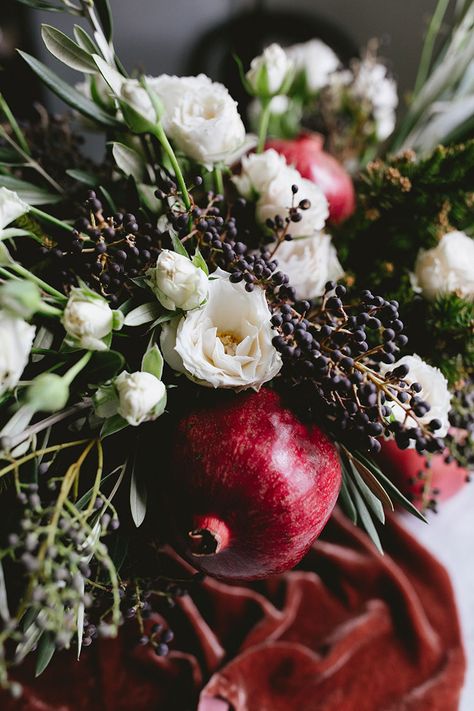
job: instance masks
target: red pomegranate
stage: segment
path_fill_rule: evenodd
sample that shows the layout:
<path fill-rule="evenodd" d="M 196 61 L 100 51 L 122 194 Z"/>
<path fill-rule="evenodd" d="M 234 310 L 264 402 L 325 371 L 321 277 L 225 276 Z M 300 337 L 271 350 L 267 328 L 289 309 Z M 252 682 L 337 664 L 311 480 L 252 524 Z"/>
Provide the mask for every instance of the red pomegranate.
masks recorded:
<path fill-rule="evenodd" d="M 400 489 L 406 495 L 410 495 L 416 506 L 421 508 L 423 504 L 423 487 L 427 471 L 431 478 L 428 497 L 433 494 L 433 490 L 437 492 L 434 498 L 438 501 L 444 501 L 457 493 L 466 483 L 467 471 L 458 466 L 456 462 L 446 463 L 444 458 L 445 454 L 434 455 L 431 460 L 431 468 L 427 470 L 425 458 L 413 449 L 400 450 L 394 441 L 384 441 L 380 452 L 377 458 L 382 470 Z M 420 472 L 424 473 L 422 477 L 418 476 Z"/>
<path fill-rule="evenodd" d="M 293 568 L 307 551 L 326 523 L 336 502 L 341 484 L 341 470 L 335 446 L 319 428 L 301 423 L 291 411 L 283 407 L 279 396 L 268 388 L 257 393 L 234 395 L 214 407 L 197 411 L 184 418 L 179 424 L 173 444 L 171 468 L 172 489 L 171 502 L 177 534 L 177 547 L 196 568 L 220 579 L 242 581 L 262 578 Z"/>
<path fill-rule="evenodd" d="M 340 223 L 350 216 L 355 210 L 355 192 L 352 179 L 340 163 L 332 156 L 323 150 L 323 138 L 318 134 L 311 134 L 307 133 L 291 140 L 272 139 L 267 142 L 267 148 L 272 148 L 286 157 L 287 163 L 296 167 L 303 177 L 313 181 L 322 189 L 329 203 L 330 220 L 335 223 Z"/>

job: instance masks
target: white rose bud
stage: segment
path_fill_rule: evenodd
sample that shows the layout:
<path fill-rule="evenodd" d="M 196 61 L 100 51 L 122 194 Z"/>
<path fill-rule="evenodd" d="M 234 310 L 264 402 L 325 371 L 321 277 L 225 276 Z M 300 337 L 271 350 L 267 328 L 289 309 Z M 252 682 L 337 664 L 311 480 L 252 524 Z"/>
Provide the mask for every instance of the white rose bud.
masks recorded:
<path fill-rule="evenodd" d="M 420 251 L 415 264 L 415 276 L 422 293 L 427 299 L 432 300 L 443 294 L 450 293 L 456 293 L 462 297 L 470 300 L 474 300 L 474 240 L 463 232 L 455 231 L 444 235 L 437 246 L 431 249 Z"/>
<path fill-rule="evenodd" d="M 14 388 L 19 382 L 21 375 L 27 364 L 33 341 L 35 334 L 35 327 L 30 325 L 23 320 L 19 318 L 14 317 L 3 311 L 0 311 L 0 395 Z"/>
<path fill-rule="evenodd" d="M 209 168 L 220 162 L 232 162 L 235 158 L 235 154 L 242 150 L 246 142 L 245 128 L 237 109 L 237 104 L 223 85 L 213 81 L 201 73 L 198 77 L 178 77 L 165 75 L 152 79 L 148 79 L 149 85 L 156 93 L 162 102 L 164 112 L 161 119 L 164 130 L 183 153 Z"/>
<path fill-rule="evenodd" d="M 302 177 L 298 171 L 287 166 L 272 180 L 257 202 L 256 209 L 257 219 L 263 224 L 269 219 L 274 219 L 277 214 L 285 218 L 292 204 L 298 205 L 301 200 L 306 199 L 310 201 L 310 208 L 301 211 L 301 220 L 297 222 L 290 222 L 289 233 L 294 237 L 311 236 L 315 231 L 322 230 L 329 215 L 328 202 L 321 188 L 311 181 Z M 298 186 L 298 192 L 293 196 L 292 185 Z"/>
<path fill-rule="evenodd" d="M 229 274 L 217 269 L 209 283 L 209 300 L 202 308 L 189 312 L 178 322 L 164 330 L 161 342 L 164 356 L 171 367 L 182 370 L 191 379 L 207 387 L 232 388 L 238 390 L 250 388 L 257 390 L 266 382 L 274 378 L 281 368 L 281 357 L 271 342 L 274 334 L 270 321 L 271 315 L 264 291 L 259 287 L 248 293 L 242 283 L 234 284 L 229 281 Z"/>
<path fill-rule="evenodd" d="M 202 269 L 194 265 L 189 258 L 169 250 L 164 250 L 160 253 L 155 267 L 148 270 L 147 277 L 150 286 L 161 304 L 167 309 L 171 311 L 178 309 L 191 310 L 201 306 L 208 296 L 208 278 Z"/>
<path fill-rule="evenodd" d="M 166 405 L 166 389 L 163 383 L 155 376 L 146 372 L 136 372 L 132 373 L 122 372 L 114 381 L 119 399 L 118 413 L 132 426 L 137 426 L 147 421 L 155 420 L 163 413 Z"/>
<path fill-rule="evenodd" d="M 261 194 L 265 192 L 271 182 L 277 177 L 279 173 L 287 168 L 286 158 L 273 149 L 270 149 L 258 154 L 254 153 L 242 158 L 241 165 L 241 173 L 233 177 L 232 180 L 236 186 L 240 194 L 249 199 L 258 198 Z"/>
<path fill-rule="evenodd" d="M 284 49 L 286 54 L 294 63 L 297 72 L 303 72 L 306 80 L 306 85 L 310 92 L 315 93 L 328 84 L 331 73 L 337 70 L 340 64 L 339 58 L 329 46 L 316 38 L 307 42 L 293 45 Z"/>
<path fill-rule="evenodd" d="M 418 418 L 418 421 L 427 426 L 431 420 L 438 419 L 442 426 L 436 432 L 436 436 L 443 437 L 447 434 L 449 427 L 449 414 L 451 407 L 451 397 L 446 378 L 439 369 L 430 365 L 415 354 L 404 356 L 392 365 L 381 364 L 382 375 L 402 365 L 407 366 L 409 370 L 407 375 L 404 379 L 410 384 L 416 382 L 422 386 L 419 397 L 430 405 L 430 410 L 423 416 Z M 396 419 L 401 422 L 405 422 L 408 427 L 417 427 L 417 422 L 411 417 L 406 418 L 405 410 L 399 405 L 387 399 L 387 403 Z"/>
<path fill-rule="evenodd" d="M 254 94 L 263 98 L 268 98 L 281 93 L 285 93 L 291 80 L 293 71 L 293 61 L 282 48 L 279 44 L 273 43 L 264 50 L 263 54 L 253 59 L 251 63 L 250 68 L 246 75 L 247 82 Z"/>
<path fill-rule="evenodd" d="M 0 231 L 12 222 L 24 214 L 28 212 L 30 208 L 28 204 L 23 201 L 16 193 L 4 187 L 0 188 Z"/>
<path fill-rule="evenodd" d="M 325 284 L 329 281 L 337 281 L 344 276 L 344 271 L 338 259 L 336 250 L 332 242 L 331 237 L 320 232 L 316 232 L 311 236 L 282 242 L 278 248 L 275 257 L 278 262 L 278 268 L 289 277 L 289 282 L 296 291 L 296 299 L 311 299 L 323 295 Z"/>
<path fill-rule="evenodd" d="M 120 312 L 111 310 L 106 300 L 94 293 L 80 288 L 73 288 L 62 317 L 63 326 L 75 345 L 86 350 L 95 350 L 99 351 L 106 350 L 107 346 L 104 340 L 112 331 L 120 328 L 123 321 Z"/>

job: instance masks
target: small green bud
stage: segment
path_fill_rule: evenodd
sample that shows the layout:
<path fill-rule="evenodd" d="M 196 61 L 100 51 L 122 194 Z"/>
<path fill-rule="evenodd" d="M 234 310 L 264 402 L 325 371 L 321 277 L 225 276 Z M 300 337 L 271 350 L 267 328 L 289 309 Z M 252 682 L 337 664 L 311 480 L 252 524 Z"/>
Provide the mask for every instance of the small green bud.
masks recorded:
<path fill-rule="evenodd" d="M 61 376 L 51 373 L 43 373 L 36 377 L 27 390 L 27 400 L 37 411 L 50 412 L 54 412 L 63 409 L 67 403 L 69 396 L 69 388 Z"/>
<path fill-rule="evenodd" d="M 37 311 L 41 309 L 42 303 L 40 290 L 34 283 L 26 280 L 9 280 L 0 287 L 0 307 L 14 316 L 29 320 Z"/>

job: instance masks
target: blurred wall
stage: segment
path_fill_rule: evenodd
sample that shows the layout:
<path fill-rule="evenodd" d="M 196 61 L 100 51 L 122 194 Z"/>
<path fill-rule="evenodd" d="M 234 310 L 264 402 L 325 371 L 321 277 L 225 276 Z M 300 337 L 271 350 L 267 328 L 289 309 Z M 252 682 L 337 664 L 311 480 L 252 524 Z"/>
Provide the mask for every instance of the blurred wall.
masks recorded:
<path fill-rule="evenodd" d="M 110 0 L 115 20 L 116 45 L 125 64 L 129 67 L 138 66 L 150 73 L 179 72 L 183 70 L 188 49 L 208 28 L 221 22 L 239 11 L 261 4 L 269 11 L 273 9 L 293 9 L 314 13 L 338 26 L 354 39 L 357 45 L 362 46 L 372 37 L 379 37 L 382 41 L 382 53 L 390 62 L 403 90 L 410 88 L 416 70 L 422 38 L 428 20 L 436 4 L 436 0 L 269 0 L 259 3 L 255 0 Z M 68 19 L 56 14 L 37 13 L 32 17 L 34 34 L 38 40 L 39 20 L 68 27 Z M 40 41 L 37 49 L 41 51 Z"/>

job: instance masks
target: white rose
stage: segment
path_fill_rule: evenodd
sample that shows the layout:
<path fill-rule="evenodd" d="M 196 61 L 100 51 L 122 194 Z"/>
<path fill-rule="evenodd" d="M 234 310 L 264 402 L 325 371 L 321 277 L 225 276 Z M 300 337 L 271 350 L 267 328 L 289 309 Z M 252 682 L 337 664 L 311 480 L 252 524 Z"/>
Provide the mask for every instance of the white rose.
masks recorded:
<path fill-rule="evenodd" d="M 257 219 L 263 224 L 268 218 L 274 219 L 277 214 L 285 218 L 293 201 L 296 205 L 302 200 L 307 198 L 310 202 L 310 208 L 301 211 L 302 220 L 290 223 L 289 232 L 293 237 L 310 236 L 316 231 L 322 229 L 329 214 L 328 202 L 321 188 L 311 181 L 302 177 L 296 169 L 285 166 L 269 184 L 264 192 L 260 195 L 256 208 Z M 292 185 L 297 185 L 299 189 L 295 197 L 292 191 Z"/>
<path fill-rule="evenodd" d="M 279 44 L 273 43 L 264 50 L 263 54 L 258 56 L 251 61 L 250 68 L 246 75 L 247 80 L 255 94 L 267 97 L 280 93 L 287 79 L 293 71 L 293 61 L 282 48 Z"/>
<path fill-rule="evenodd" d="M 137 372 L 131 373 L 123 372 L 113 381 L 119 397 L 118 413 L 131 425 L 136 427 L 146 421 L 153 421 L 162 414 L 166 405 L 166 387 L 156 376 L 146 372 Z"/>
<path fill-rule="evenodd" d="M 0 309 L 0 395 L 13 388 L 17 385 L 20 379 L 21 375 L 27 364 L 33 341 L 35 334 L 35 327 L 29 324 L 23 320 L 10 315 Z"/>
<path fill-rule="evenodd" d="M 208 279 L 203 270 L 197 267 L 186 257 L 170 250 L 164 250 L 160 253 L 155 267 L 147 271 L 147 276 L 151 288 L 164 308 L 173 311 L 179 308 L 186 311 L 197 308 L 206 300 L 208 292 Z"/>
<path fill-rule="evenodd" d="M 373 113 L 376 124 L 377 138 L 384 141 L 392 132 L 395 126 L 396 118 L 395 110 L 398 104 L 397 86 L 394 80 L 387 76 L 387 69 L 383 64 L 375 62 L 369 58 L 360 63 L 357 70 L 352 90 L 358 96 L 371 102 L 373 107 Z"/>
<path fill-rule="evenodd" d="M 136 111 L 147 119 L 151 123 L 157 123 L 158 119 L 154 108 L 150 98 L 147 92 L 136 79 L 128 79 L 122 82 L 120 89 L 120 97 L 133 107 Z"/>
<path fill-rule="evenodd" d="M 249 294 L 242 283 L 232 284 L 227 273 L 218 270 L 211 277 L 208 302 L 202 308 L 187 313 L 177 325 L 174 349 L 171 344 L 174 324 L 165 330 L 161 342 L 164 357 L 172 367 L 180 367 L 192 379 L 208 387 L 232 388 L 239 390 L 250 388 L 257 390 L 265 383 L 276 376 L 282 365 L 280 355 L 272 344 L 273 332 L 270 321 L 271 315 L 263 289 L 258 287 Z M 175 353 L 180 357 L 181 364 Z"/>
<path fill-rule="evenodd" d="M 157 93 L 164 107 L 164 114 L 161 119 L 165 131 L 181 151 L 198 162 L 210 167 L 218 162 L 230 162 L 236 153 L 245 145 L 246 139 L 245 128 L 237 109 L 237 104 L 223 85 L 212 81 L 206 76 L 202 74 L 195 77 L 173 77 L 166 75 L 148 80 L 151 88 Z"/>
<path fill-rule="evenodd" d="M 405 379 L 410 384 L 416 382 L 420 384 L 422 388 L 418 396 L 430 405 L 430 410 L 423 416 L 417 419 L 426 426 L 432 419 L 438 419 L 441 423 L 441 428 L 435 432 L 437 436 L 443 437 L 447 434 L 449 427 L 449 417 L 451 397 L 448 387 L 448 383 L 445 377 L 439 369 L 430 365 L 415 354 L 404 356 L 392 365 L 381 364 L 381 372 L 384 374 L 404 364 L 410 369 Z M 405 421 L 405 410 L 399 405 L 388 399 L 387 403 L 396 419 L 401 422 L 405 422 L 410 427 L 416 427 L 417 423 L 411 416 Z"/>
<path fill-rule="evenodd" d="M 73 288 L 62 317 L 62 322 L 66 331 L 80 347 L 89 350 L 106 350 L 107 346 L 102 340 L 110 334 L 114 327 L 114 313 L 104 299 L 97 295 L 92 296 L 84 295 L 83 290 L 78 288 Z"/>
<path fill-rule="evenodd" d="M 275 255 L 279 269 L 289 277 L 289 285 L 295 288 L 297 299 L 310 299 L 322 295 L 325 285 L 329 281 L 336 281 L 344 276 L 344 271 L 338 259 L 336 250 L 332 242 L 331 237 L 320 232 L 315 232 L 312 236 L 283 242 L 278 248 Z"/>
<path fill-rule="evenodd" d="M 338 68 L 340 63 L 338 58 L 331 48 L 318 39 L 314 39 L 307 42 L 293 45 L 285 49 L 286 53 L 293 61 L 297 71 L 303 71 L 305 74 L 307 85 L 311 92 L 316 92 L 328 84 L 330 74 Z"/>
<path fill-rule="evenodd" d="M 455 231 L 444 235 L 437 246 L 428 250 L 421 250 L 417 258 L 415 266 L 415 275 L 418 284 L 426 298 L 432 300 L 436 299 L 439 295 L 454 292 L 465 298 L 470 300 L 474 299 L 474 240 L 463 232 Z"/>
<path fill-rule="evenodd" d="M 242 196 L 252 199 L 259 196 L 265 192 L 272 180 L 276 178 L 280 172 L 284 171 L 287 167 L 286 158 L 273 149 L 270 149 L 258 154 L 254 153 L 242 158 L 241 165 L 241 173 L 231 178 Z"/>
<path fill-rule="evenodd" d="M 4 229 L 8 225 L 19 217 L 28 212 L 30 208 L 28 204 L 23 201 L 16 193 L 4 187 L 0 188 L 0 231 Z"/>

